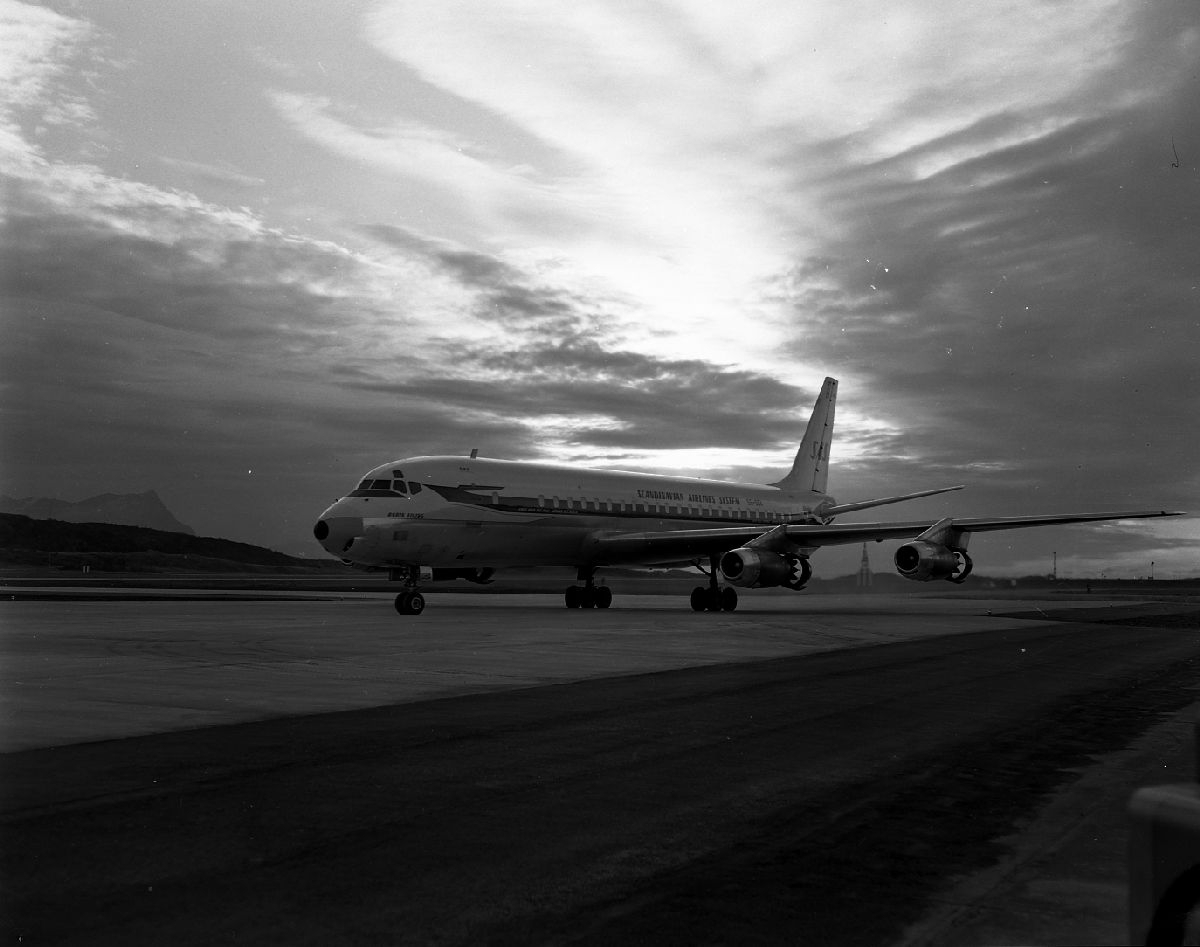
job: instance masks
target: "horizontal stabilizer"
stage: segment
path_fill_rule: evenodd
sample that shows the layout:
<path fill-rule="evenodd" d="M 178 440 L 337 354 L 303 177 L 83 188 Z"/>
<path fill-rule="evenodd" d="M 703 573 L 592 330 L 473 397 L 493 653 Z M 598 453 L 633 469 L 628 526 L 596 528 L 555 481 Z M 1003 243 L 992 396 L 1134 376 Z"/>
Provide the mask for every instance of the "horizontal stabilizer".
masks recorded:
<path fill-rule="evenodd" d="M 832 517 L 841 514 L 905 501 L 964 489 L 964 484 L 949 487 L 933 489 L 903 495 L 835 505 L 819 508 L 816 512 L 823 517 Z"/>

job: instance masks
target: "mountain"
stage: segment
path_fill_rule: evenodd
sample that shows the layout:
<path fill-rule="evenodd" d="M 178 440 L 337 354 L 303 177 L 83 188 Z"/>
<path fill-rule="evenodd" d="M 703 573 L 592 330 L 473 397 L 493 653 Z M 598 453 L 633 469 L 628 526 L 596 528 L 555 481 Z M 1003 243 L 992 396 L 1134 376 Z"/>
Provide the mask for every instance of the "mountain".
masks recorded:
<path fill-rule="evenodd" d="M 71 502 L 49 498 L 26 498 L 22 499 L 0 496 L 0 512 L 20 515 L 41 520 L 55 520 L 74 523 L 102 523 L 143 527 L 157 530 L 194 535 L 194 530 L 176 519 L 154 490 L 139 494 L 104 494 L 76 502 Z"/>
<path fill-rule="evenodd" d="M 37 520 L 22 515 L 0 513 L 0 563 L 18 566 L 34 566 L 76 570 L 86 565 L 98 571 L 118 572 L 239 571 L 305 572 L 337 570 L 348 571 L 336 560 L 304 561 L 269 549 L 217 538 L 197 537 L 175 531 L 162 531 L 143 527 L 98 523 L 72 523 L 59 520 Z"/>

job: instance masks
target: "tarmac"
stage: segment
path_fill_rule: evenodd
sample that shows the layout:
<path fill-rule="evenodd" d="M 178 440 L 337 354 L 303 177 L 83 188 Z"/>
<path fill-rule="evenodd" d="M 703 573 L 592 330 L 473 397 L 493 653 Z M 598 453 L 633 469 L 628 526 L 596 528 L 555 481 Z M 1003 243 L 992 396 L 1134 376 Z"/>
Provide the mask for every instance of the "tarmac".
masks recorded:
<path fill-rule="evenodd" d="M 554 595 L 431 594 L 426 612 L 418 617 L 396 615 L 389 594 L 355 593 L 336 601 L 266 592 L 243 593 L 245 597 L 159 590 L 143 600 L 131 589 L 88 592 L 84 600 L 60 592 L 53 600 L 2 602 L 4 687 L 0 712 L 0 752 L 149 734 L 287 716 L 363 708 L 555 683 L 798 655 L 836 649 L 1027 625 L 1027 620 L 989 615 L 1021 608 L 1012 601 L 892 596 L 821 596 L 797 603 L 794 598 L 744 595 L 738 612 L 696 615 L 679 596 L 628 596 L 607 610 L 567 611 Z"/>
<path fill-rule="evenodd" d="M 679 596 L 618 596 L 611 610 L 566 611 L 557 596 L 436 593 L 421 617 L 399 617 L 386 594 L 240 596 L 121 591 L 30 600 L 0 601 L 5 930 L 34 943 L 207 943 L 225 938 L 281 943 L 794 942 L 936 944 L 1126 942 L 1124 804 L 1137 784 L 1192 780 L 1191 727 L 1196 708 L 1196 604 L 940 596 L 745 596 L 737 613 L 694 614 Z M 332 876 L 372 878 L 371 886 L 329 883 Z M 868 922 L 850 891 L 872 900 Z"/>

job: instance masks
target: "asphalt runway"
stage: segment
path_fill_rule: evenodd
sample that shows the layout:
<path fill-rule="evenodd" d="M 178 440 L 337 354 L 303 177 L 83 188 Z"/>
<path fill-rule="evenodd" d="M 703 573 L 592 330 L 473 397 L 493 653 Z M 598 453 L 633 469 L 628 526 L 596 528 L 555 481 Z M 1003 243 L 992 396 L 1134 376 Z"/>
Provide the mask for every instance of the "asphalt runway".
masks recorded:
<path fill-rule="evenodd" d="M 1026 624 L 989 615 L 1019 608 L 1019 602 L 912 596 L 778 596 L 746 594 L 737 613 L 694 614 L 682 596 L 619 596 L 610 610 L 568 611 L 556 595 L 437 593 L 421 617 L 396 615 L 390 593 L 363 593 L 336 599 L 255 592 L 256 598 L 229 600 L 225 594 L 155 590 L 139 600 L 137 590 L 87 590 L 75 598 L 69 590 L 48 601 L 0 601 L 1 752 L 294 715 L 352 709 L 552 683 L 751 660 Z"/>
<path fill-rule="evenodd" d="M 1196 605 L 1081 604 L 893 596 L 747 597 L 736 614 L 692 614 L 678 598 L 619 598 L 611 611 L 568 612 L 551 596 L 443 595 L 420 618 L 400 618 L 378 594 L 333 601 L 48 601 L 0 603 L 4 686 L 3 829 L 5 936 L 37 944 L 278 943 L 1028 943 L 1124 941 L 1122 804 L 1136 784 L 1186 779 L 1183 749 L 1199 679 Z"/>

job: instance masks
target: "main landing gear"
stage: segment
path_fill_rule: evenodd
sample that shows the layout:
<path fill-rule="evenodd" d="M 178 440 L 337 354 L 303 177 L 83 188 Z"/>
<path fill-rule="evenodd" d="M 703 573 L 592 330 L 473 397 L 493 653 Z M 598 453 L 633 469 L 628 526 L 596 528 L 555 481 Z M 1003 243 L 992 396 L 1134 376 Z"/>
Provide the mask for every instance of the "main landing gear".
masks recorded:
<path fill-rule="evenodd" d="M 567 608 L 596 608 L 605 609 L 609 608 L 612 602 L 612 590 L 606 586 L 594 586 L 594 569 L 579 568 L 578 579 L 585 582 L 584 586 L 575 585 L 568 587 L 565 592 L 565 604 Z"/>
<path fill-rule="evenodd" d="M 394 606 L 397 612 L 402 615 L 419 615 L 424 611 L 425 605 L 424 597 L 417 588 L 419 570 L 409 567 L 389 570 L 389 581 L 404 581 L 405 588 L 395 597 Z"/>
<path fill-rule="evenodd" d="M 709 586 L 695 586 L 690 597 L 691 608 L 696 612 L 708 611 L 713 612 L 725 611 L 732 612 L 738 607 L 738 597 L 736 589 L 731 586 L 720 587 L 717 579 L 718 569 L 718 556 L 714 555 L 710 557 L 710 568 L 706 571 L 698 562 L 694 563 L 698 569 L 709 577 Z"/>

